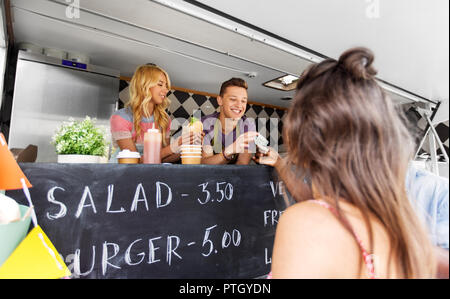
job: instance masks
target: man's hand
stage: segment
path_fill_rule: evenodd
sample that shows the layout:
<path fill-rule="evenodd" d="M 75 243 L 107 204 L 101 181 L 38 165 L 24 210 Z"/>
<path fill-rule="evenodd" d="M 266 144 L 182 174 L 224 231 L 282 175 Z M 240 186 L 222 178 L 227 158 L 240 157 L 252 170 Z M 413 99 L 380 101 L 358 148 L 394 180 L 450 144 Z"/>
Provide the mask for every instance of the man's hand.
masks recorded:
<path fill-rule="evenodd" d="M 238 154 L 246 152 L 247 151 L 249 147 L 249 143 L 254 142 L 255 137 L 259 134 L 253 130 L 252 132 L 248 132 L 241 135 L 237 138 L 235 142 L 226 148 L 225 147 L 224 153 L 227 157 L 231 156 L 233 154 Z"/>

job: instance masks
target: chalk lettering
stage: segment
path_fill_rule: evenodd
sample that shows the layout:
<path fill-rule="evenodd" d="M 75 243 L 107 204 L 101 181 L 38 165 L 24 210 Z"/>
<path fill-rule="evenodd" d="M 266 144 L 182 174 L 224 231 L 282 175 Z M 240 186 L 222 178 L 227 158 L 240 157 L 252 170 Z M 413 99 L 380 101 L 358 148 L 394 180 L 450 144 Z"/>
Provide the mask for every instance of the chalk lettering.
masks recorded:
<path fill-rule="evenodd" d="M 272 212 L 272 226 L 274 226 L 276 222 L 277 224 L 278 222 L 278 220 L 276 218 L 278 214 L 278 211 L 274 210 Z"/>
<path fill-rule="evenodd" d="M 278 184 L 276 184 L 272 181 L 270 181 L 270 184 L 273 196 L 276 197 L 276 195 L 278 191 Z"/>
<path fill-rule="evenodd" d="M 136 190 L 132 204 L 131 208 L 131 212 L 133 212 L 137 211 L 137 206 L 139 202 L 144 202 L 146 207 L 146 210 L 149 211 L 149 209 L 147 199 L 145 193 L 145 191 L 142 185 L 142 183 L 141 183 L 137 186 Z M 141 193 L 143 194 L 143 198 L 141 199 L 139 198 Z"/>
<path fill-rule="evenodd" d="M 276 183 L 272 181 L 270 181 L 270 184 L 273 196 L 276 197 L 278 195 L 283 195 L 284 193 L 284 183 L 281 181 Z"/>
<path fill-rule="evenodd" d="M 217 225 L 213 225 L 215 226 L 210 227 L 205 230 L 204 240 L 203 241 L 202 247 L 203 247 L 207 244 L 209 244 L 209 251 L 206 253 L 202 253 L 203 256 L 206 257 L 210 255 L 214 249 L 214 245 L 213 243 L 209 238 L 210 231 L 216 227 L 217 227 Z"/>
<path fill-rule="evenodd" d="M 109 213 L 121 213 L 125 212 L 125 210 L 122 206 L 120 209 L 120 210 L 113 211 L 111 210 L 112 200 L 113 202 L 114 185 L 108 185 L 108 191 L 107 204 L 107 208 L 106 212 Z"/>
<path fill-rule="evenodd" d="M 285 189 L 283 181 L 280 181 L 279 184 L 279 195 L 284 195 L 284 187 Z"/>
<path fill-rule="evenodd" d="M 125 256 L 125 261 L 128 265 L 133 266 L 138 265 L 143 261 L 145 257 L 145 253 L 141 252 L 142 253 L 137 254 L 137 256 L 141 256 L 141 258 L 138 262 L 132 263 L 130 255 L 132 246 L 136 243 L 140 241 L 142 241 L 142 239 L 138 239 L 130 244 L 126 251 Z"/>
<path fill-rule="evenodd" d="M 180 238 L 176 236 L 168 236 L 167 241 L 167 257 L 166 259 L 169 266 L 171 265 L 172 259 L 172 255 L 174 255 L 178 257 L 180 259 L 182 259 L 182 257 L 175 251 L 178 247 L 180 243 Z M 174 248 L 172 244 L 173 243 L 172 240 L 176 240 L 176 244 Z"/>
<path fill-rule="evenodd" d="M 102 261 L 102 274 L 104 275 L 106 274 L 108 265 L 112 267 L 117 269 L 121 269 L 121 267 L 116 265 L 111 264 L 113 263 L 108 262 L 117 255 L 119 251 L 119 245 L 114 243 L 110 243 L 104 242 L 103 246 Z M 113 246 L 114 252 L 112 256 L 109 256 L 108 253 L 108 246 L 109 246 L 111 245 Z"/>
<path fill-rule="evenodd" d="M 233 229 L 232 238 L 234 246 L 236 246 L 236 247 L 240 245 L 242 236 L 239 230 L 235 229 Z"/>
<path fill-rule="evenodd" d="M 279 217 L 280 217 L 283 212 L 282 211 L 274 210 L 267 210 L 265 211 L 264 212 L 264 227 L 266 227 L 269 223 L 273 226 L 275 226 L 278 222 Z M 269 220 L 270 218 L 270 222 Z"/>
<path fill-rule="evenodd" d="M 159 249 L 159 247 L 155 247 L 153 243 L 153 241 L 161 239 L 161 237 L 157 237 L 149 240 L 149 257 L 148 264 L 152 264 L 161 261 L 155 259 L 155 251 Z"/>
<path fill-rule="evenodd" d="M 272 260 L 271 261 L 271 256 L 269 256 L 268 251 L 267 247 L 266 249 L 265 247 L 265 264 L 268 265 L 266 264 L 271 264 Z"/>
<path fill-rule="evenodd" d="M 222 244 L 222 249 L 226 248 L 230 245 L 231 241 L 231 237 L 230 232 L 229 234 L 226 230 L 224 234 L 223 233 Z"/>
<path fill-rule="evenodd" d="M 172 193 L 171 189 L 167 184 L 160 182 L 156 182 L 156 200 L 157 208 L 165 207 L 166 206 L 170 204 L 172 200 Z M 167 199 L 165 204 L 162 204 L 161 191 L 161 186 L 167 187 L 168 193 Z"/>
<path fill-rule="evenodd" d="M 84 208 L 88 207 L 92 207 L 93 211 L 96 215 L 97 212 L 89 187 L 87 186 L 86 185 L 81 199 L 76 213 L 74 217 L 79 218 Z M 88 198 L 89 196 L 90 204 L 85 205 L 86 198 Z"/>
<path fill-rule="evenodd" d="M 227 185 L 225 189 L 225 197 L 227 200 L 231 200 L 233 198 L 233 194 L 234 188 L 232 184 L 228 183 L 227 184 Z"/>
<path fill-rule="evenodd" d="M 234 229 L 232 233 L 232 236 L 229 232 L 225 231 L 222 238 L 222 249 L 224 249 L 230 246 L 232 241 L 234 246 L 237 247 L 240 245 L 241 239 L 241 234 L 239 230 L 235 229 Z"/>
<path fill-rule="evenodd" d="M 217 199 L 217 202 L 221 202 L 224 198 L 225 196 L 224 191 L 219 187 L 222 185 L 226 184 L 226 182 L 218 182 L 216 185 L 216 192 L 220 192 L 221 196 L 220 199 Z"/>
<path fill-rule="evenodd" d="M 264 227 L 266 227 L 268 222 L 269 221 L 267 221 L 271 213 L 271 212 L 270 210 L 266 210 L 265 212 L 264 210 Z"/>
<path fill-rule="evenodd" d="M 204 202 L 203 202 L 199 199 L 197 199 L 199 203 L 203 205 L 209 202 L 211 196 L 209 191 L 206 189 L 208 185 L 208 183 L 205 183 L 197 186 L 202 186 L 202 192 L 206 193 L 206 198 Z"/>
<path fill-rule="evenodd" d="M 55 187 L 51 189 L 50 189 L 47 194 L 47 198 L 50 203 L 58 205 L 60 208 L 59 212 L 57 214 L 51 215 L 48 211 L 47 214 L 47 218 L 51 220 L 54 220 L 65 217 L 67 213 L 67 206 L 60 202 L 55 200 L 54 194 L 55 190 L 60 190 L 64 191 L 66 190 L 60 187 Z"/>
<path fill-rule="evenodd" d="M 92 252 L 91 267 L 89 270 L 83 273 L 81 272 L 80 261 L 80 249 L 78 249 L 75 251 L 74 258 L 74 271 L 76 276 L 86 276 L 90 274 L 93 271 L 95 263 L 95 255 L 96 257 L 95 250 L 95 246 L 92 247 Z"/>
<path fill-rule="evenodd" d="M 218 198 L 212 199 L 211 193 L 207 188 L 209 183 L 208 182 L 201 184 L 197 186 L 202 187 L 202 192 L 206 194 L 206 198 L 203 202 L 200 198 L 197 198 L 197 200 L 200 204 L 204 205 L 209 202 L 213 202 L 215 201 L 220 203 L 221 202 L 225 199 L 230 200 L 232 200 L 233 196 L 234 188 L 232 184 L 225 182 L 217 182 L 216 184 L 216 188 L 215 192 L 219 194 L 220 194 L 220 198 Z"/>

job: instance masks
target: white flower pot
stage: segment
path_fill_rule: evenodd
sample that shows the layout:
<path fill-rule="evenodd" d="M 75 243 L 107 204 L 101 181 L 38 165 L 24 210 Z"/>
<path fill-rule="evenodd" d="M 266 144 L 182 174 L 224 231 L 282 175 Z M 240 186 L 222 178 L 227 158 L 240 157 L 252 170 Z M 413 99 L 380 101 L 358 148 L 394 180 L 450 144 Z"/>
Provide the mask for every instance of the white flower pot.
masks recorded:
<path fill-rule="evenodd" d="M 100 163 L 100 156 L 86 155 L 75 155 L 69 154 L 71 155 L 58 155 L 57 163 Z"/>

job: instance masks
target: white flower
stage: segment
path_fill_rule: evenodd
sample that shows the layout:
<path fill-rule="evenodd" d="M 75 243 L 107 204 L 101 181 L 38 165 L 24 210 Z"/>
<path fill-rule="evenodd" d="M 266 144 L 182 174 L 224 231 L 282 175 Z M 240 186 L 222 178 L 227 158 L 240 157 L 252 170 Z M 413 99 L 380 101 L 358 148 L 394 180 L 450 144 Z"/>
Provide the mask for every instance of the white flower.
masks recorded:
<path fill-rule="evenodd" d="M 57 153 L 72 154 L 89 154 L 108 153 L 108 147 L 106 129 L 100 128 L 95 126 L 96 118 L 92 119 L 88 116 L 82 121 L 76 121 L 71 117 L 68 122 L 63 122 L 61 126 L 52 137 L 51 143 L 55 146 Z"/>

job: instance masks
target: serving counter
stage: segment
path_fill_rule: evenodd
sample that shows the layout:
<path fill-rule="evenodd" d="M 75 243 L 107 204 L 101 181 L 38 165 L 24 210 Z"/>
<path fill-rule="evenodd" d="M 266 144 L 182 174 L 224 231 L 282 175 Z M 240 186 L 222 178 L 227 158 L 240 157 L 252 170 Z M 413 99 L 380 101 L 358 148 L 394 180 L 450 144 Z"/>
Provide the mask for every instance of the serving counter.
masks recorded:
<path fill-rule="evenodd" d="M 276 225 L 281 212 L 285 209 L 283 184 L 277 180 L 273 167 L 255 166 L 164 165 L 78 164 L 65 164 L 23 163 L 19 165 L 33 186 L 30 190 L 32 200 L 35 206 L 38 222 L 53 243 L 76 278 L 258 278 L 270 272 L 271 257 Z M 28 204 L 22 190 L 6 193 L 22 204 Z"/>

